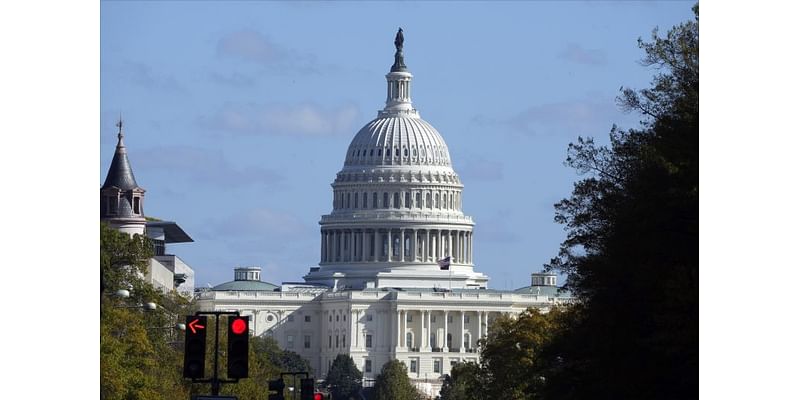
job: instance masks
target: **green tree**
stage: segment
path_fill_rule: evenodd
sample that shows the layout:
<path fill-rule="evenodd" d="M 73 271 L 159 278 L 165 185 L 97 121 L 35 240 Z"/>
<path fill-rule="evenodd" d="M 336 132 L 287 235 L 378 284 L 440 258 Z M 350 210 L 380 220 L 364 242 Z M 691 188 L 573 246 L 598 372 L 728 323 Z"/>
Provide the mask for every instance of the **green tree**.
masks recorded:
<path fill-rule="evenodd" d="M 380 373 L 376 378 L 374 394 L 376 400 L 415 400 L 421 397 L 410 381 L 405 364 L 397 360 L 392 360 L 383 365 Z"/>
<path fill-rule="evenodd" d="M 362 374 L 356 366 L 353 360 L 349 355 L 339 354 L 332 363 L 325 380 L 325 385 L 329 387 L 334 400 L 347 400 L 351 398 L 357 398 L 359 392 L 362 386 Z"/>
<path fill-rule="evenodd" d="M 439 397 L 442 400 L 480 400 L 488 398 L 485 394 L 485 386 L 481 384 L 484 380 L 483 373 L 479 365 L 472 362 L 466 363 L 457 363 L 451 370 L 450 374 L 444 376 L 442 386 Z"/>
<path fill-rule="evenodd" d="M 674 27 L 663 37 L 654 29 L 651 42 L 638 41 L 646 54 L 642 64 L 658 69 L 650 88 L 637 91 L 626 88 L 618 100 L 624 108 L 641 112 L 646 117 L 640 128 L 626 131 L 613 127 L 610 147 L 596 145 L 593 140 L 581 138 L 570 146 L 567 164 L 587 177 L 576 183 L 570 197 L 556 204 L 556 221 L 565 225 L 567 236 L 557 255 L 546 268 L 567 274 L 567 285 L 580 301 L 567 327 L 545 350 L 549 363 L 544 392 L 548 398 L 568 399 L 603 398 L 675 399 L 696 397 L 698 388 L 698 240 L 699 154 L 698 150 L 699 118 L 699 10 L 694 6 L 695 19 Z"/>

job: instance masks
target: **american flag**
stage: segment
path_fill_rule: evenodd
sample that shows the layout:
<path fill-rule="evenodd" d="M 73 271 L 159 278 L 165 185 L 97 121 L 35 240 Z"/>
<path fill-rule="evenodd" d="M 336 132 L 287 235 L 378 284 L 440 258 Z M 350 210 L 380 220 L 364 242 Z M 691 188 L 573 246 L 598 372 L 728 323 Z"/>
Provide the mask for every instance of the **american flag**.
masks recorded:
<path fill-rule="evenodd" d="M 437 261 L 437 263 L 439 266 L 440 270 L 449 270 L 451 257 L 449 256 Z"/>

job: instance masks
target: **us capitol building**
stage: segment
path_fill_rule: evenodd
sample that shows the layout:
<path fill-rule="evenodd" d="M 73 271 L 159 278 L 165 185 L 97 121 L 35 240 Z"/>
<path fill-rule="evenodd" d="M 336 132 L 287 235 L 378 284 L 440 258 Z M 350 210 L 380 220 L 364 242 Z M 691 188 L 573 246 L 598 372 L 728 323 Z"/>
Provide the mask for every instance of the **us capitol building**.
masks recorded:
<path fill-rule="evenodd" d="M 487 289 L 488 276 L 475 270 L 473 259 L 473 219 L 462 211 L 463 184 L 453 168 L 448 148 L 441 134 L 420 116 L 411 101 L 412 74 L 404 63 L 402 29 L 395 39 L 396 53 L 387 80 L 386 106 L 357 133 L 346 151 L 343 167 L 333 182 L 333 210 L 320 219 L 320 262 L 303 277 L 304 282 L 275 285 L 262 280 L 260 267 L 243 267 L 234 269 L 234 280 L 195 293 L 201 311 L 236 310 L 251 317 L 252 334 L 274 337 L 282 348 L 296 352 L 311 362 L 318 378 L 324 377 L 337 354 L 350 354 L 366 380 L 375 379 L 384 363 L 394 358 L 404 362 L 415 385 L 432 395 L 439 390 L 442 376 L 457 362 L 480 361 L 476 342 L 487 334 L 489 325 L 500 315 L 515 315 L 530 307 L 546 309 L 558 303 L 571 301 L 568 293 L 558 291 L 554 274 L 533 273 L 531 285 L 512 291 Z"/>

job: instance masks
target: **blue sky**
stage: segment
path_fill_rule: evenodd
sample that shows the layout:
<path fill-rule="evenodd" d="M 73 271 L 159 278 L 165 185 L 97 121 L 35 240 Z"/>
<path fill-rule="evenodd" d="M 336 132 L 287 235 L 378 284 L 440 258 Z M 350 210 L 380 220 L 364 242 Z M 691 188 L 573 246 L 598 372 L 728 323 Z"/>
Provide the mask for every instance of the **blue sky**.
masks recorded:
<path fill-rule="evenodd" d="M 692 17 L 692 2 L 382 2 L 293 3 L 275 2 L 102 2 L 100 19 L 101 121 L 99 185 L 104 178 L 116 143 L 115 121 L 121 113 L 125 121 L 126 143 L 138 183 L 146 189 L 145 214 L 178 222 L 196 241 L 170 248 L 194 268 L 198 287 L 232 280 L 234 266 L 262 265 L 262 279 L 271 282 L 296 281 L 319 261 L 319 217 L 331 211 L 331 183 L 342 165 L 351 138 L 384 106 L 385 75 L 393 61 L 395 31 L 402 25 L 405 35 L 404 58 L 414 77 L 412 96 L 416 108 L 445 138 L 456 170 L 464 183 L 463 211 L 475 219 L 475 268 L 489 275 L 491 288 L 510 289 L 528 285 L 530 275 L 557 253 L 564 229 L 553 222 L 553 204 L 568 195 L 578 175 L 563 164 L 568 144 L 579 136 L 592 136 L 605 143 L 611 126 L 636 127 L 641 116 L 619 112 L 614 100 L 621 87 L 646 88 L 654 71 L 638 64 L 644 53 L 636 46 L 638 37 L 648 38 L 654 26 L 665 30 Z"/>

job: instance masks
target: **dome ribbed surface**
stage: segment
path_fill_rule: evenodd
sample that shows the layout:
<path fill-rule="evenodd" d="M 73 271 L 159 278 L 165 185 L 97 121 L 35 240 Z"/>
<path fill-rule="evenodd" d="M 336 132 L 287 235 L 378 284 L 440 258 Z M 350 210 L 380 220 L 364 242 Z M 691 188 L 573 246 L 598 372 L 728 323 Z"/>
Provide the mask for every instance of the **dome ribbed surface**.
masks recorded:
<path fill-rule="evenodd" d="M 388 116 L 377 118 L 366 124 L 356 135 L 349 146 L 344 166 L 365 165 L 381 166 L 386 165 L 428 165 L 451 166 L 449 152 L 444 140 L 437 130 L 427 122 L 417 117 Z"/>

